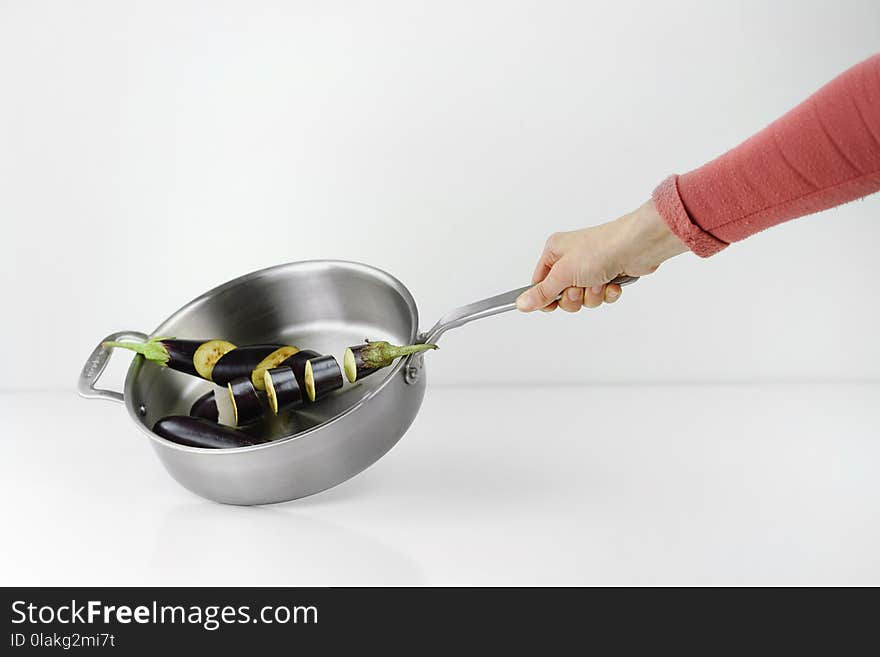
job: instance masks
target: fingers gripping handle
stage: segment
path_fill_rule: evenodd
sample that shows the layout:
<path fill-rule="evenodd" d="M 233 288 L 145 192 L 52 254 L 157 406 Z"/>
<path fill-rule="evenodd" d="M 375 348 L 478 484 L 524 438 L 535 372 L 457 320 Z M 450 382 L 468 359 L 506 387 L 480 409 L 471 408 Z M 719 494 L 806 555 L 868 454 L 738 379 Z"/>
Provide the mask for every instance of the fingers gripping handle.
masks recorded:
<path fill-rule="evenodd" d="M 78 393 L 85 398 L 96 398 L 122 402 L 124 398 L 122 393 L 103 389 L 94 388 L 108 363 L 113 349 L 104 346 L 105 342 L 122 341 L 143 342 L 148 339 L 148 335 L 134 331 L 123 331 L 109 335 L 97 345 L 83 367 L 78 382 Z"/>
<path fill-rule="evenodd" d="M 435 343 L 443 333 L 450 329 L 458 327 L 473 321 L 512 310 L 516 308 L 516 299 L 524 292 L 533 286 L 529 285 L 478 301 L 454 310 L 446 314 L 430 329 L 419 336 L 419 343 Z M 407 383 L 416 383 L 423 364 L 424 353 L 418 353 L 410 356 L 405 367 L 405 376 Z M 622 275 L 613 279 L 609 284 L 615 284 L 623 286 L 636 282 L 638 277 Z"/>
<path fill-rule="evenodd" d="M 624 274 L 616 277 L 607 283 L 605 285 L 612 284 L 616 284 L 622 287 L 634 283 L 639 280 L 639 276 L 632 276 Z"/>

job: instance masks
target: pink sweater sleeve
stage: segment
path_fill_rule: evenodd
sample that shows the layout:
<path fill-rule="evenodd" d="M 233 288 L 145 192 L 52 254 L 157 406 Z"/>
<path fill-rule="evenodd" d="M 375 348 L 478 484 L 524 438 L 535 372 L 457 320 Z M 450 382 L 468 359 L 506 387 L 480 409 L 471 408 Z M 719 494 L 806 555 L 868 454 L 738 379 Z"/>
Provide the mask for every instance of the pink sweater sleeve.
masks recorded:
<path fill-rule="evenodd" d="M 878 54 L 849 69 L 779 119 L 735 148 L 695 170 L 680 176 L 670 176 L 658 186 L 653 195 L 655 205 L 673 232 L 697 255 L 705 257 L 716 253 L 728 244 L 785 221 L 842 204 L 880 190 L 880 58 Z"/>

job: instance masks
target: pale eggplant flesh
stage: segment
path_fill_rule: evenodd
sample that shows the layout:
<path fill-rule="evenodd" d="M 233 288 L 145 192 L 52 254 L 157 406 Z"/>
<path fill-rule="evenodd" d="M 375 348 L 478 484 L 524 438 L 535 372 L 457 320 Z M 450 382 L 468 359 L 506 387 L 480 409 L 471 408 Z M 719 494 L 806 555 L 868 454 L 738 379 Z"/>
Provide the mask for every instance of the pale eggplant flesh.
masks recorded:
<path fill-rule="evenodd" d="M 165 439 L 184 446 L 214 449 L 225 449 L 251 446 L 267 441 L 216 423 L 204 418 L 185 416 L 169 416 L 159 420 L 153 427 L 153 432 Z"/>
<path fill-rule="evenodd" d="M 234 344 L 221 340 L 189 340 L 154 337 L 142 343 L 130 342 L 104 342 L 106 348 L 115 347 L 127 349 L 142 355 L 146 359 L 161 366 L 210 380 L 214 366 L 222 356 L 237 348 Z"/>
<path fill-rule="evenodd" d="M 276 415 L 302 405 L 304 400 L 303 392 L 290 366 L 281 366 L 264 371 L 264 384 L 270 408 Z"/>
<path fill-rule="evenodd" d="M 343 365 L 346 376 L 350 383 L 354 383 L 385 367 L 390 366 L 396 358 L 438 348 L 436 344 L 416 344 L 400 346 L 393 345 L 386 341 L 367 341 L 362 345 L 358 345 L 347 348 L 344 355 Z"/>
<path fill-rule="evenodd" d="M 198 348 L 193 358 L 194 365 L 199 375 L 209 381 L 213 381 L 213 370 L 219 360 L 229 353 L 238 348 L 232 343 L 220 340 L 213 340 L 204 343 Z"/>
<path fill-rule="evenodd" d="M 310 359 L 306 363 L 304 377 L 305 389 L 308 399 L 313 402 L 325 396 L 331 392 L 343 386 L 343 375 L 336 359 L 331 355 L 325 355 Z"/>

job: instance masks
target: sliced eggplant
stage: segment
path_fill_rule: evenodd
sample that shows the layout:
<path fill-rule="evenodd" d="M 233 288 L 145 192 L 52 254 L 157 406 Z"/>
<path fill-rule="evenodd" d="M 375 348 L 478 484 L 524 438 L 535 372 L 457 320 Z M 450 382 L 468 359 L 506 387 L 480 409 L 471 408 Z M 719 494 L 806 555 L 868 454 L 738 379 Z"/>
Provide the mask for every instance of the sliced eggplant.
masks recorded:
<path fill-rule="evenodd" d="M 262 443 L 266 441 L 203 418 L 184 416 L 168 416 L 158 421 L 153 428 L 153 432 L 166 439 L 179 444 L 189 446 L 215 449 L 244 447 Z"/>
<path fill-rule="evenodd" d="M 234 407 L 232 400 L 228 392 L 228 388 L 224 390 L 216 388 L 214 397 L 218 410 L 218 423 L 227 426 L 236 426 Z"/>
<path fill-rule="evenodd" d="M 320 357 L 322 355 L 314 350 L 304 349 L 282 362 L 279 366 L 287 366 L 291 368 L 298 384 L 301 390 L 305 390 L 305 367 L 309 359 Z"/>
<path fill-rule="evenodd" d="M 212 372 L 212 380 L 218 385 L 225 387 L 229 382 L 242 377 L 250 378 L 253 371 L 265 358 L 283 346 L 278 344 L 259 344 L 239 347 L 225 354 L 217 360 Z"/>
<path fill-rule="evenodd" d="M 396 358 L 428 350 L 437 349 L 437 345 L 431 344 L 417 344 L 401 346 L 393 345 L 386 341 L 378 341 L 372 342 L 367 340 L 365 344 L 347 348 L 344 355 L 343 367 L 349 382 L 353 383 L 383 368 L 391 365 Z"/>
<path fill-rule="evenodd" d="M 306 363 L 304 375 L 304 387 L 309 400 L 313 402 L 334 390 L 341 388 L 343 384 L 342 372 L 335 358 L 331 354 L 309 359 Z"/>
<path fill-rule="evenodd" d="M 264 377 L 265 371 L 276 367 L 300 351 L 296 346 L 289 345 L 278 348 L 263 359 L 253 370 L 251 376 L 252 382 L 257 390 L 265 390 Z"/>
<path fill-rule="evenodd" d="M 232 343 L 220 340 L 182 340 L 171 338 L 163 338 L 155 337 L 142 343 L 126 342 L 104 342 L 105 347 L 117 347 L 130 350 L 142 355 L 148 360 L 175 370 L 210 380 L 213 367 L 220 357 L 236 348 Z"/>
<path fill-rule="evenodd" d="M 213 371 L 219 360 L 229 353 L 237 349 L 235 345 L 226 341 L 220 340 L 212 340 L 202 344 L 196 352 L 193 358 L 194 365 L 199 375 L 208 380 L 213 380 Z"/>
<path fill-rule="evenodd" d="M 235 426 L 242 426 L 250 424 L 260 419 L 263 414 L 264 406 L 257 391 L 249 377 L 241 377 L 228 383 L 229 397 L 232 403 Z"/>
<path fill-rule="evenodd" d="M 290 366 L 281 366 L 264 371 L 264 387 L 267 394 L 269 405 L 274 414 L 278 414 L 301 405 L 304 400 L 302 390 Z"/>
<path fill-rule="evenodd" d="M 200 397 L 194 402 L 190 410 L 189 416 L 203 418 L 217 423 L 219 419 L 219 411 L 217 403 L 217 399 L 212 389 Z"/>

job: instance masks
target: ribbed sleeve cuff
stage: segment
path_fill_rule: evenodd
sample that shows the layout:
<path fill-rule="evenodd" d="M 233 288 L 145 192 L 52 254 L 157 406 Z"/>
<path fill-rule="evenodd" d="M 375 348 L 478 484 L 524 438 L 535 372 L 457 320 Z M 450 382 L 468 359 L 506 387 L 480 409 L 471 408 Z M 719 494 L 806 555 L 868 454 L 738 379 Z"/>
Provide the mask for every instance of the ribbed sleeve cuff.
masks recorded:
<path fill-rule="evenodd" d="M 671 175 L 661 182 L 654 191 L 652 196 L 655 206 L 669 228 L 692 252 L 701 257 L 708 257 L 725 248 L 728 244 L 705 231 L 692 221 L 680 197 L 677 184 L 678 180 L 678 175 Z"/>

